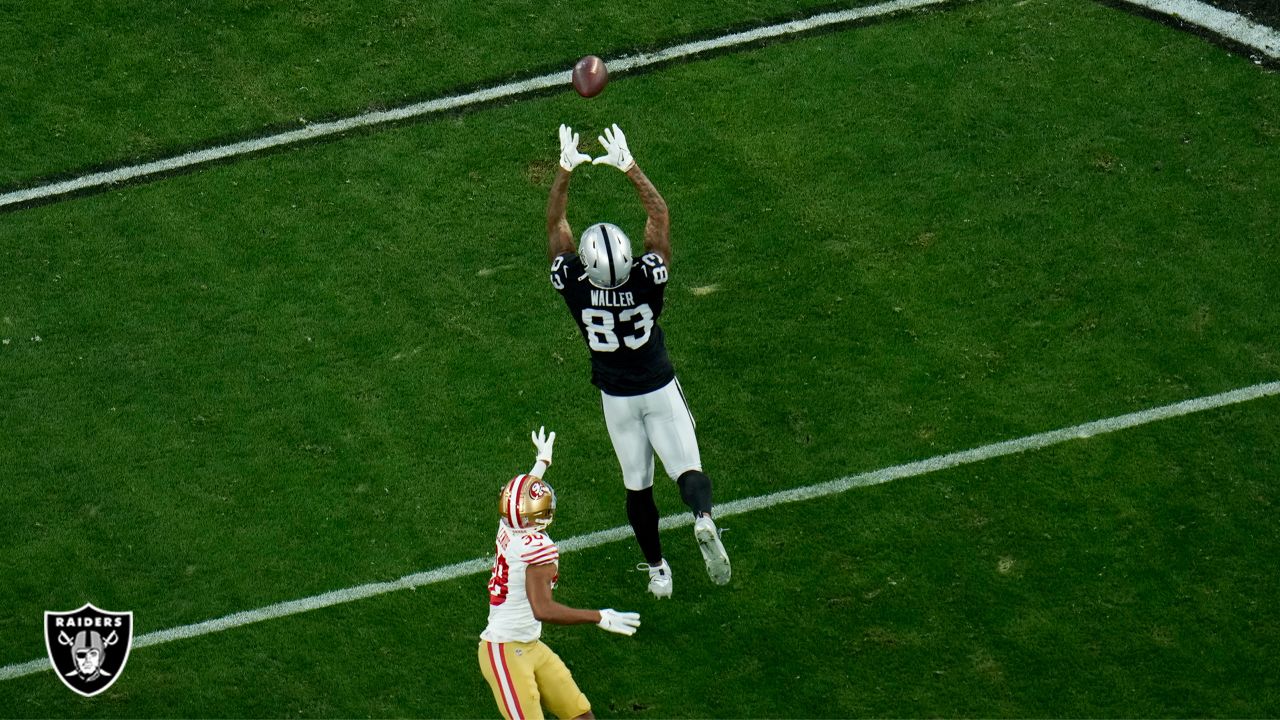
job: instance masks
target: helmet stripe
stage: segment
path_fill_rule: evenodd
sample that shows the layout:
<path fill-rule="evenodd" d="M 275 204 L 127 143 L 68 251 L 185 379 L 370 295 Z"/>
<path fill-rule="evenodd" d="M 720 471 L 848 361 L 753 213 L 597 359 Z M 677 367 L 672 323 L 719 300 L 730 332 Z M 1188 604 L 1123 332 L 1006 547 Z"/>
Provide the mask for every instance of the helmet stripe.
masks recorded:
<path fill-rule="evenodd" d="M 506 514 L 508 525 L 513 528 L 519 528 L 520 526 L 518 509 L 519 505 L 519 499 L 520 485 L 522 481 L 522 476 L 517 476 L 510 481 Z"/>
<path fill-rule="evenodd" d="M 526 524 L 522 513 L 523 499 L 526 492 L 526 486 L 529 479 L 527 475 L 522 475 L 517 486 L 517 491 L 513 496 L 513 512 L 516 522 L 516 527 L 524 527 Z"/>
<path fill-rule="evenodd" d="M 600 226 L 601 235 L 604 242 L 604 248 L 609 268 L 610 279 L 609 286 L 614 288 L 617 284 L 617 273 L 614 262 L 612 247 L 612 243 L 607 231 L 607 227 L 603 222 Z"/>
<path fill-rule="evenodd" d="M 514 486 L 510 496 L 508 513 L 509 519 L 509 524 L 514 528 L 523 528 L 524 524 L 521 516 L 520 509 L 521 499 L 524 493 L 525 487 L 529 479 L 529 475 L 521 475 L 513 480 Z"/>

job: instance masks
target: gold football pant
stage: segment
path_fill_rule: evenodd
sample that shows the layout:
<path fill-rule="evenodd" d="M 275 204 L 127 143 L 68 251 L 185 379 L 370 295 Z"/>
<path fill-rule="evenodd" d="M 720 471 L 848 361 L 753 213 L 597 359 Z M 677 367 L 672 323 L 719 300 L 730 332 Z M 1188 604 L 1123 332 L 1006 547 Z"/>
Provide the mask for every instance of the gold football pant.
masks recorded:
<path fill-rule="evenodd" d="M 577 686 L 565 664 L 549 647 L 540 641 L 496 643 L 481 640 L 479 644 L 478 658 L 481 671 L 491 688 L 496 702 L 505 720 L 541 720 L 544 716 L 542 710 L 543 705 L 557 717 L 566 720 L 580 716 L 590 711 L 590 703 Z"/>

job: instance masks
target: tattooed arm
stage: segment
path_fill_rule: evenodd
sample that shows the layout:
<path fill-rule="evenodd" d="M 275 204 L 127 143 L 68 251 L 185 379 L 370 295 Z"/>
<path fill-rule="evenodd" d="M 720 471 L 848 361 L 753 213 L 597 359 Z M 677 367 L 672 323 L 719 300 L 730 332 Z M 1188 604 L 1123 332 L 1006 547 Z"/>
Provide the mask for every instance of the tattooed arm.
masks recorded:
<path fill-rule="evenodd" d="M 567 201 L 570 172 L 562 168 L 557 168 L 557 173 L 550 192 L 547 212 L 548 260 L 552 261 L 562 253 L 575 251 L 572 232 L 566 216 Z"/>
<path fill-rule="evenodd" d="M 636 163 L 625 173 L 635 186 L 641 201 L 644 206 L 648 216 L 645 229 L 644 251 L 657 253 L 667 265 L 671 263 L 671 249 L 669 233 L 669 216 L 667 204 L 656 188 Z"/>

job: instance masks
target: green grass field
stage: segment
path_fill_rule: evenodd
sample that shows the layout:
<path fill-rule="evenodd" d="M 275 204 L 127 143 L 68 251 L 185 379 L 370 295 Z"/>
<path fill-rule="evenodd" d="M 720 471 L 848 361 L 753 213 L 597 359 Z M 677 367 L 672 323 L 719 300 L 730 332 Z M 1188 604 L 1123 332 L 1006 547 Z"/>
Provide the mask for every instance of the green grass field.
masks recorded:
<path fill-rule="evenodd" d="M 243 159 L 144 184 L 0 214 L 0 666 L 43 658 L 42 612 L 94 605 L 134 612 L 139 635 L 480 557 L 491 551 L 497 489 L 533 459 L 527 433 L 542 424 L 560 434 L 551 481 L 562 504 L 552 535 L 562 540 L 625 523 L 621 484 L 580 339 L 546 277 L 544 211 L 562 121 L 590 136 L 615 121 L 672 209 L 674 260 L 664 324 L 719 502 L 746 498 L 1278 379 L 1279 76 L 1193 36 L 1095 3 L 979 0 L 620 76 L 591 102 L 564 91 Z M 558 599 L 571 605 L 639 610 L 645 624 L 631 640 L 582 626 L 544 630 L 602 717 L 1273 717 L 1280 715 L 1277 488 L 1280 400 L 1270 398 L 816 500 L 725 518 L 734 583 L 711 586 L 686 527 L 664 535 L 677 586 L 672 602 L 648 598 L 631 540 L 563 555 Z M 812 11 L 826 3 L 746 2 L 701 9 L 652 0 L 600 13 L 593 3 L 385 4 L 367 12 L 342 3 L 206 5 L 23 6 L 5 15 L 1 188 L 205 144 L 560 68 L 589 51 L 608 57 Z M 4 717 L 496 717 L 474 656 L 487 611 L 484 575 L 474 576 L 134 651 L 119 682 L 97 699 L 78 698 L 47 671 L 0 681 Z M 608 218 L 639 236 L 643 213 L 627 181 L 610 167 L 575 171 L 568 214 L 576 230 Z M 683 509 L 674 486 L 659 482 L 659 505 L 670 515 Z"/>

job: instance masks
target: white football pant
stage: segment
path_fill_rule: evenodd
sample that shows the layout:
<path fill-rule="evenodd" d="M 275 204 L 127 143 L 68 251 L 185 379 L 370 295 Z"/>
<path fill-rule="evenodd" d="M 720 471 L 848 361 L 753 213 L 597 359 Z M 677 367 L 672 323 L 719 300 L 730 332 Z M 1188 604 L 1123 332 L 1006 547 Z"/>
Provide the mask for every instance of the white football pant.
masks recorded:
<path fill-rule="evenodd" d="M 638 396 L 617 396 L 601 393 L 603 409 L 607 428 L 623 474 L 624 485 L 628 490 L 637 491 L 653 486 L 654 452 L 660 458 L 665 470 L 673 481 L 688 470 L 701 470 L 700 455 L 695 433 L 695 424 L 677 380 L 673 380 L 658 390 Z"/>

